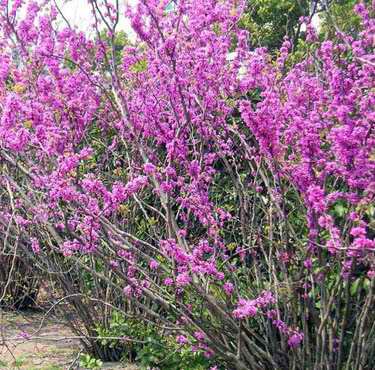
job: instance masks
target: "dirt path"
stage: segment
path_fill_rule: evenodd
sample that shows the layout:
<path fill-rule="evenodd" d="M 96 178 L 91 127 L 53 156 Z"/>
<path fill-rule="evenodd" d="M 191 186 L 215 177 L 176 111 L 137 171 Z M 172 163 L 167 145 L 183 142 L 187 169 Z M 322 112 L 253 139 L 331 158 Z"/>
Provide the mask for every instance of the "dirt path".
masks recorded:
<path fill-rule="evenodd" d="M 0 311 L 0 370 L 24 369 L 33 370 L 51 370 L 84 369 L 77 365 L 70 367 L 72 363 L 77 357 L 80 351 L 80 342 L 76 339 L 71 339 L 74 335 L 66 326 L 52 318 L 44 320 L 43 325 L 38 332 L 43 316 L 41 313 L 33 312 L 22 313 L 24 314 Z M 113 363 L 109 364 L 104 364 L 102 368 L 108 370 L 112 369 L 137 370 L 137 367 L 130 365 L 124 365 L 120 363 Z"/>

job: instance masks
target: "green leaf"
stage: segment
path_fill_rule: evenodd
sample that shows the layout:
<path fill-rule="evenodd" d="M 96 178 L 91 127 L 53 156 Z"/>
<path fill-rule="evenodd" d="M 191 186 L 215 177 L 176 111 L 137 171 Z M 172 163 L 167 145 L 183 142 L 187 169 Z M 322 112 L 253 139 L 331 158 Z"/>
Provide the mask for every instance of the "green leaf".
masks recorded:
<path fill-rule="evenodd" d="M 334 207 L 334 211 L 337 216 L 342 217 L 344 216 L 347 211 L 347 208 L 345 207 L 341 204 L 338 204 Z"/>
<path fill-rule="evenodd" d="M 146 71 L 148 66 L 147 60 L 141 60 L 135 63 L 131 66 L 130 70 L 135 73 L 140 73 Z"/>

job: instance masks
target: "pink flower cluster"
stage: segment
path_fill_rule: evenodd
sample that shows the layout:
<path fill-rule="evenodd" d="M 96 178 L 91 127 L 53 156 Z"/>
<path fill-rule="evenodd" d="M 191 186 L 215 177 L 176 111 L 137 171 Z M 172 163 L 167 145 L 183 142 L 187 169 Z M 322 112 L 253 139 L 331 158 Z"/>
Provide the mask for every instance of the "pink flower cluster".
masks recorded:
<path fill-rule="evenodd" d="M 274 304 L 276 301 L 272 293 L 267 291 L 261 293 L 261 295 L 255 299 L 251 300 L 240 299 L 237 308 L 233 311 L 233 315 L 235 318 L 242 319 L 249 317 L 254 317 L 258 312 L 258 310 Z"/>

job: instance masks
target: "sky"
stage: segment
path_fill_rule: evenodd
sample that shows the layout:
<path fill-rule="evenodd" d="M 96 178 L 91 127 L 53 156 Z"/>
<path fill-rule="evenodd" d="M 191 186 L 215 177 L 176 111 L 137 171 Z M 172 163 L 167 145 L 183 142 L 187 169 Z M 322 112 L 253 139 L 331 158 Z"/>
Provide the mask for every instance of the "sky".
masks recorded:
<path fill-rule="evenodd" d="M 91 9 L 88 3 L 88 0 L 54 0 L 64 15 L 69 21 L 72 26 L 77 27 L 80 31 L 88 32 L 90 28 L 90 24 L 92 23 L 91 13 Z M 128 19 L 123 15 L 120 19 L 117 30 L 125 31 L 128 35 L 129 39 L 133 41 L 135 40 L 135 34 L 131 27 Z M 133 6 L 137 4 L 138 0 L 120 0 L 120 5 L 123 9 L 126 4 Z M 315 27 L 319 27 L 319 18 L 317 15 L 313 17 L 312 22 Z M 65 23 L 61 19 L 61 24 Z M 108 0 L 113 3 L 114 0 Z M 12 0 L 10 0 L 10 4 L 12 4 Z"/>
<path fill-rule="evenodd" d="M 91 14 L 89 5 L 87 0 L 55 0 L 65 16 L 71 24 L 83 31 L 87 31 L 89 27 Z M 128 34 L 130 39 L 134 39 L 135 35 L 131 28 L 129 21 L 122 15 L 117 29 L 125 31 Z M 139 1 L 137 0 L 120 0 L 120 3 L 123 7 L 126 4 L 133 6 Z M 316 28 L 319 27 L 320 21 L 319 16 L 315 15 L 312 20 L 312 23 Z"/>
<path fill-rule="evenodd" d="M 64 15 L 69 21 L 71 25 L 76 27 L 82 31 L 87 31 L 92 23 L 91 12 L 91 8 L 87 0 L 55 0 L 60 9 Z M 122 30 L 129 34 L 130 38 L 134 38 L 135 37 L 134 33 L 131 28 L 129 21 L 123 15 L 120 19 L 118 26 L 118 30 Z M 126 3 L 133 6 L 137 3 L 138 0 L 120 0 L 120 6 L 124 7 Z"/>

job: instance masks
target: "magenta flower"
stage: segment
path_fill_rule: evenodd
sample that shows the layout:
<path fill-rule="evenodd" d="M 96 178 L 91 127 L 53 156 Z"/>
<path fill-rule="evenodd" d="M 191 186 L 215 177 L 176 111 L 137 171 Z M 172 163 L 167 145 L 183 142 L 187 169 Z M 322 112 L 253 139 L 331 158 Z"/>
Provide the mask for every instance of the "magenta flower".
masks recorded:
<path fill-rule="evenodd" d="M 238 304 L 237 308 L 233 312 L 233 316 L 238 319 L 241 319 L 249 317 L 254 317 L 257 313 L 258 311 L 255 302 L 241 299 Z"/>
<path fill-rule="evenodd" d="M 232 283 L 228 282 L 226 282 L 223 286 L 224 292 L 225 290 L 226 295 L 230 296 L 233 293 L 234 289 L 234 285 Z"/>
<path fill-rule="evenodd" d="M 181 335 L 177 336 L 176 339 L 177 343 L 183 345 L 188 343 L 189 342 L 187 338 L 185 336 Z"/>
<path fill-rule="evenodd" d="M 143 169 L 144 167 L 144 171 L 147 175 L 151 175 L 155 174 L 156 170 L 156 168 L 152 163 L 148 162 L 149 163 L 144 164 Z"/>
<path fill-rule="evenodd" d="M 312 266 L 312 260 L 311 258 L 307 258 L 303 263 L 305 268 L 309 270 L 311 270 Z"/>
<path fill-rule="evenodd" d="M 292 348 L 294 348 L 298 346 L 303 341 L 303 337 L 304 337 L 303 333 L 295 332 L 289 337 L 288 341 L 288 345 Z"/>
<path fill-rule="evenodd" d="M 151 270 L 155 270 L 159 267 L 159 263 L 156 261 L 152 259 L 149 264 L 149 266 Z"/>
<path fill-rule="evenodd" d="M 31 339 L 31 335 L 28 333 L 24 331 L 21 331 L 18 335 L 19 338 L 27 340 Z"/>
<path fill-rule="evenodd" d="M 31 238 L 31 247 L 33 251 L 35 254 L 39 254 L 40 252 L 40 248 L 39 241 L 35 238 Z"/>
<path fill-rule="evenodd" d="M 195 333 L 194 331 L 194 337 L 199 341 L 203 341 L 205 338 L 206 337 L 204 333 L 200 331 L 196 331 Z"/>
<path fill-rule="evenodd" d="M 126 285 L 128 286 L 124 287 L 123 291 L 125 295 L 125 296 L 130 297 L 132 296 L 133 292 L 133 290 L 131 286 L 130 285 Z"/>
<path fill-rule="evenodd" d="M 163 282 L 164 285 L 169 286 L 173 285 L 174 283 L 173 279 L 168 277 L 169 278 L 165 278 Z"/>
<path fill-rule="evenodd" d="M 176 278 L 176 285 L 179 287 L 183 287 L 190 284 L 191 280 L 191 275 L 190 277 L 189 273 L 185 272 L 185 273 L 178 274 Z"/>

